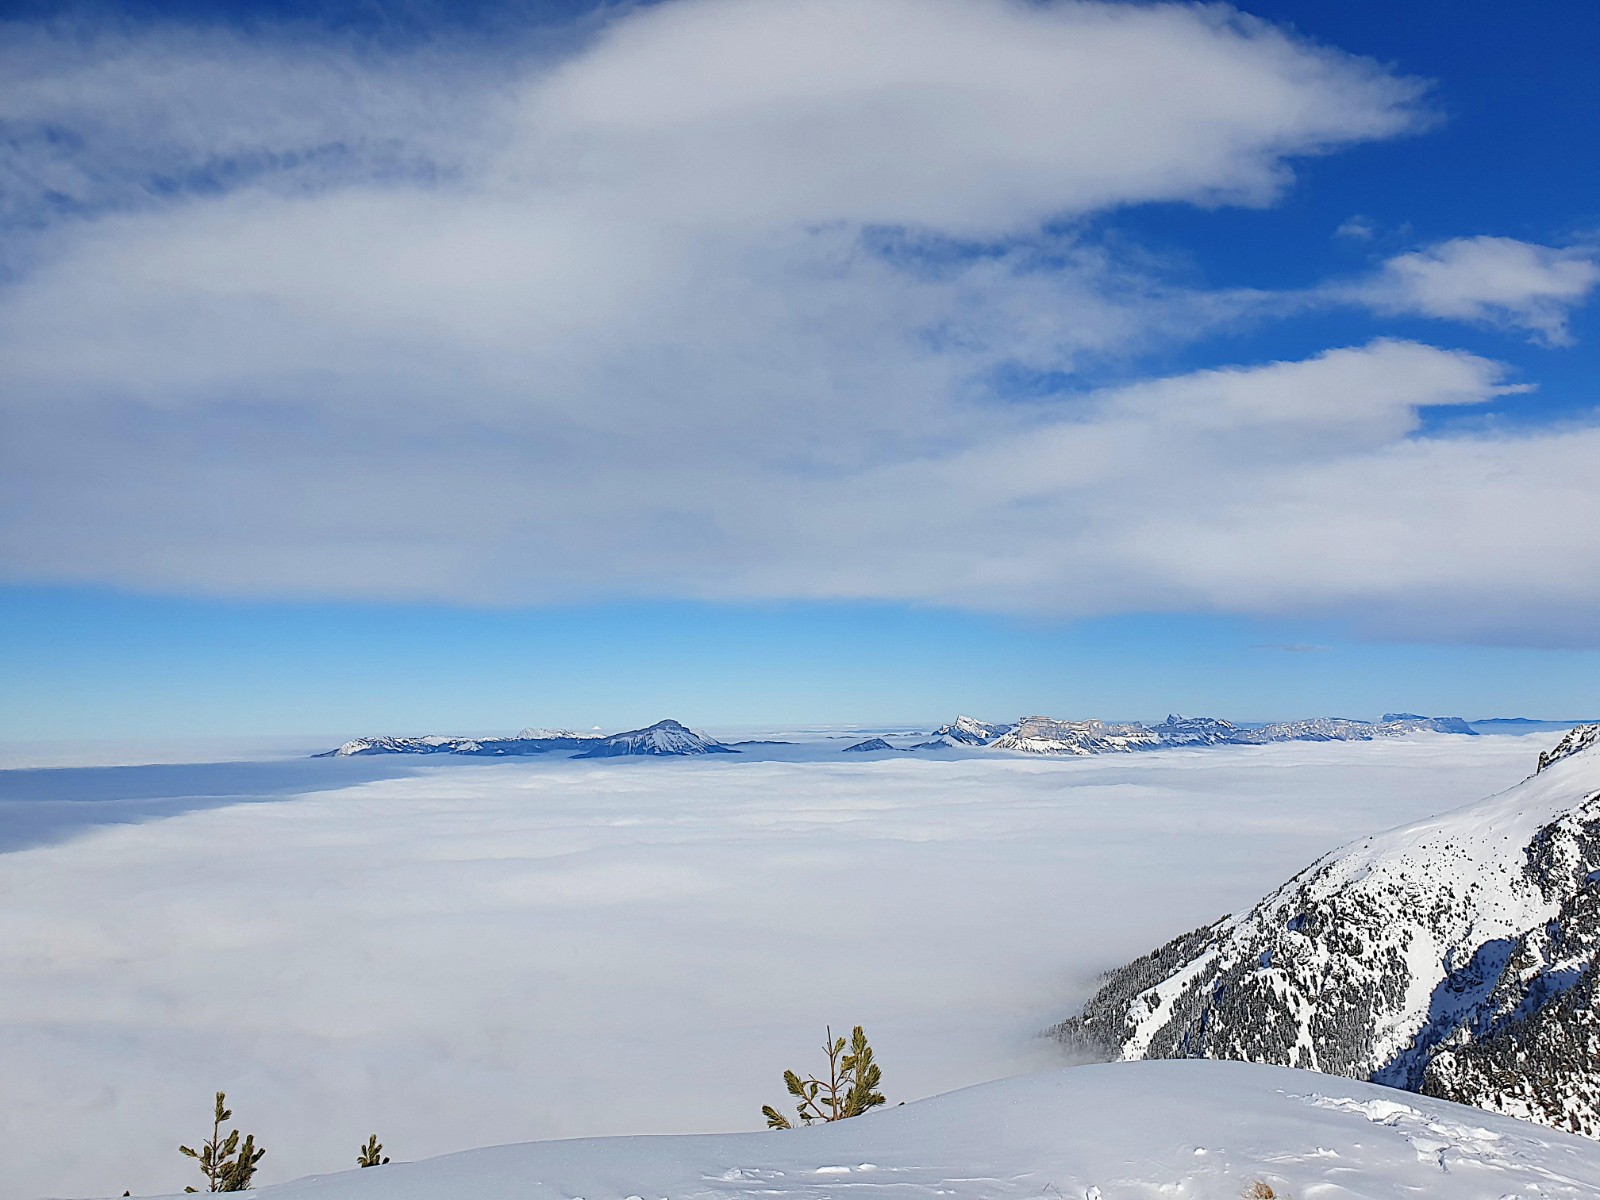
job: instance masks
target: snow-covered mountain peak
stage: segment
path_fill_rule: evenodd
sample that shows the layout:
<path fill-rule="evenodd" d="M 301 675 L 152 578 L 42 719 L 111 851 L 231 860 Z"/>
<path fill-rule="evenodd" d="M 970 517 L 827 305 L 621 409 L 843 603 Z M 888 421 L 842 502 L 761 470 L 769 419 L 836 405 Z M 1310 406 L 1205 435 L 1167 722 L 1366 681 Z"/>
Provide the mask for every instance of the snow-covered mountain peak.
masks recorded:
<path fill-rule="evenodd" d="M 583 741 L 600 739 L 603 735 L 599 731 L 586 732 L 563 729 L 555 729 L 535 727 L 521 729 L 515 737 L 519 740 L 544 740 Z"/>
<path fill-rule="evenodd" d="M 596 739 L 592 745 L 573 757 L 578 758 L 618 757 L 638 755 L 661 756 L 699 755 L 717 753 L 739 753 L 735 749 L 697 733 L 675 720 L 668 718 L 649 726 Z"/>
<path fill-rule="evenodd" d="M 1320 859 L 1243 915 L 1191 932 L 1107 976 L 1105 985 L 1060 1032 L 1067 1041 L 1099 1045 L 1121 1058 L 1217 1057 L 1305 1067 L 1417 1090 L 1600 1136 L 1600 794 L 1600 754 L 1574 754 L 1509 790 L 1453 812 L 1363 839 Z"/>
<path fill-rule="evenodd" d="M 933 732 L 931 741 L 920 744 L 927 749 L 940 745 L 981 747 L 989 744 L 995 739 L 1010 731 L 1014 726 L 1010 724 L 989 723 L 967 715 L 959 715 L 954 722 L 942 725 Z"/>

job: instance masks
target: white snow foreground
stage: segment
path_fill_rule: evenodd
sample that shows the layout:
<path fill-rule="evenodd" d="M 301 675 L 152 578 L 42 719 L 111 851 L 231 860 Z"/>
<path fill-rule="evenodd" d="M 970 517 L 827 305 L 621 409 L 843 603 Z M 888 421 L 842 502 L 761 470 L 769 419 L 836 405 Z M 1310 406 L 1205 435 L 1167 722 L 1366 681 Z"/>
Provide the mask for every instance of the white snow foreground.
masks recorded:
<path fill-rule="evenodd" d="M 1030 1197 L 1054 1200 L 1234 1200 L 1259 1181 L 1286 1200 L 1436 1196 L 1459 1200 L 1561 1200 L 1600 1195 L 1600 1144 L 1463 1106 L 1320 1074 L 1249 1064 L 1208 1061 L 1161 1061 L 1076 1067 L 985 1084 L 843 1122 L 790 1131 L 690 1136 L 640 1136 L 529 1143 L 468 1151 L 419 1162 L 314 1177 L 260 1190 L 274 1200 L 772 1200 L 837 1200 L 851 1195 L 898 1200 Z"/>

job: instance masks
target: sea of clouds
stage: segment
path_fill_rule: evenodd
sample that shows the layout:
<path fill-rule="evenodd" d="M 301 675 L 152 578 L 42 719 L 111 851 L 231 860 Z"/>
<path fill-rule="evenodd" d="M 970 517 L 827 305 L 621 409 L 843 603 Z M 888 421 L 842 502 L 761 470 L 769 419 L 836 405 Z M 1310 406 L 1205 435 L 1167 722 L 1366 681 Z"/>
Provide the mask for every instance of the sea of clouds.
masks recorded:
<path fill-rule="evenodd" d="M 1087 995 L 1096 974 L 1258 897 L 1343 840 L 1472 801 L 1526 776 L 1546 736 L 1221 748 L 1070 760 L 892 758 L 887 760 L 408 764 L 410 775 L 248 802 L 196 795 L 144 824 L 98 825 L 93 805 L 51 841 L 0 855 L 0 1140 L 9 1150 L 0 1198 L 169 1192 L 192 1180 L 175 1146 L 205 1136 L 212 1091 L 226 1089 L 240 1121 L 268 1146 L 261 1182 L 353 1167 L 357 1144 L 374 1130 L 399 1159 L 494 1143 L 577 1135 L 759 1129 L 759 1105 L 782 1101 L 781 1070 L 816 1067 L 824 1024 L 864 1023 L 878 1049 L 891 1102 L 1062 1062 L 1036 1034 Z M 25 821 L 29 806 L 107 799 L 96 771 L 5 772 L 5 822 Z M 322 788 L 372 765 L 321 760 Z"/>

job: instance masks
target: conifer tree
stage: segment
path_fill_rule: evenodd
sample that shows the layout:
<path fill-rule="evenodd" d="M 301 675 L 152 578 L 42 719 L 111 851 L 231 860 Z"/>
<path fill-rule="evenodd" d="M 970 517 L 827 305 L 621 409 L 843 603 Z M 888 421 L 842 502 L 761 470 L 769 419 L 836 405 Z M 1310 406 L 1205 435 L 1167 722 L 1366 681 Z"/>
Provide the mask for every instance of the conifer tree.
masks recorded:
<path fill-rule="evenodd" d="M 258 1163 L 266 1151 L 256 1148 L 253 1134 L 247 1134 L 241 1143 L 238 1129 L 231 1130 L 224 1139 L 220 1127 L 232 1118 L 232 1112 L 225 1107 L 225 1093 L 219 1091 L 215 1097 L 213 1136 L 197 1150 L 186 1146 L 179 1146 L 180 1153 L 196 1159 L 208 1185 L 205 1190 L 209 1192 L 232 1192 L 249 1190 Z M 200 1189 L 186 1187 L 185 1192 L 195 1192 Z"/>
<path fill-rule="evenodd" d="M 377 1139 L 375 1133 L 369 1136 L 368 1142 L 359 1150 L 357 1162 L 359 1167 L 365 1168 L 388 1164 L 390 1159 L 382 1155 L 383 1145 Z"/>
<path fill-rule="evenodd" d="M 830 1122 L 854 1117 L 885 1103 L 885 1097 L 876 1090 L 881 1081 L 881 1068 L 876 1064 L 862 1026 L 854 1026 L 847 1050 L 846 1038 L 832 1036 L 831 1027 L 827 1028 L 824 1049 L 828 1062 L 828 1078 L 800 1077 L 792 1070 L 784 1072 L 784 1081 L 790 1096 L 797 1100 L 796 1112 L 805 1126 L 817 1121 Z M 788 1118 L 769 1105 L 762 1108 L 768 1127 L 774 1129 L 789 1129 L 794 1127 Z"/>

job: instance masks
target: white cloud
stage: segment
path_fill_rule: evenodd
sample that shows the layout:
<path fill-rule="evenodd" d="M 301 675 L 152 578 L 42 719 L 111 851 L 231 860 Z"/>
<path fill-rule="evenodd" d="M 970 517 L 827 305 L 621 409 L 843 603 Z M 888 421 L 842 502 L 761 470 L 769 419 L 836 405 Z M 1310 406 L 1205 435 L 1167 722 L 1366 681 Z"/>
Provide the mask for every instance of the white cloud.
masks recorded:
<path fill-rule="evenodd" d="M 820 221 L 923 225 L 951 232 L 1003 233 L 1037 220 L 1140 200 L 1264 201 L 1286 180 L 1284 156 L 1397 133 L 1414 125 L 1417 88 L 1352 59 L 1313 51 L 1266 26 L 1219 10 L 1079 4 L 1027 5 L 995 0 L 740 0 L 658 6 L 616 26 L 598 46 L 530 89 L 527 132 L 513 159 L 534 180 L 549 177 L 554 162 L 593 189 L 692 222 Z"/>
<path fill-rule="evenodd" d="M 1388 259 L 1374 278 L 1349 290 L 1350 297 L 1384 311 L 1482 323 L 1525 330 L 1547 344 L 1560 345 L 1570 342 L 1566 318 L 1572 308 L 1586 300 L 1600 281 L 1600 258 L 1593 247 L 1554 248 L 1502 237 L 1480 236 L 1449 240 Z"/>
<path fill-rule="evenodd" d="M 760 1128 L 759 1105 L 782 1099 L 781 1070 L 811 1060 L 825 1024 L 865 1023 L 895 1102 L 1060 1061 L 1035 1035 L 1087 994 L 1097 973 L 1200 921 L 1240 907 L 1344 838 L 1453 806 L 1525 775 L 1537 748 L 1511 738 L 1443 739 L 1407 744 L 1282 745 L 1182 753 L 1063 762 L 755 763 L 476 764 L 284 802 L 215 808 L 5 855 L 6 903 L 0 907 L 0 1127 L 14 1151 L 0 1176 L 0 1199 L 174 1191 L 195 1176 L 175 1147 L 204 1131 L 213 1091 L 224 1087 L 240 1123 L 267 1146 L 260 1183 L 352 1167 L 356 1146 L 375 1130 L 398 1161 L 497 1142 L 603 1134 Z M 74 772 L 49 772 L 40 787 L 70 787 Z"/>
<path fill-rule="evenodd" d="M 0 554 L 7 576 L 237 594 L 411 597 L 510 604 L 603 595 L 891 598 L 1073 614 L 1178 605 L 1275 612 L 1344 604 L 1399 620 L 1426 610 L 1446 632 L 1524 609 L 1538 619 L 1590 610 L 1596 582 L 1548 524 L 1487 546 L 1461 536 L 1457 513 L 1486 503 L 1463 492 L 1462 462 L 1479 463 L 1505 504 L 1538 514 L 1564 480 L 1575 518 L 1594 507 L 1568 469 L 1591 435 L 1582 430 L 1514 440 L 1419 438 L 1421 408 L 1483 402 L 1504 390 L 1497 367 L 1469 355 L 1391 341 L 1280 363 L 1014 404 L 990 384 L 995 373 L 1063 373 L 1231 318 L 1261 298 L 1184 293 L 1051 222 L 1148 200 L 1265 203 L 1286 180 L 1290 158 L 1416 127 L 1417 86 L 1219 9 L 973 0 L 685 0 L 625 13 L 562 58 L 496 58 L 480 80 L 456 58 L 380 57 L 323 48 L 289 71 L 285 51 L 230 42 L 127 43 L 23 88 L 25 116 L 100 129 L 73 164 L 99 216 L 47 225 L 0 296 L 0 385 L 9 433 L 0 448 Z M 290 163 L 245 185 L 161 199 L 132 184 L 141 164 L 251 159 L 250 141 Z M 1541 300 L 1526 286 L 1474 307 L 1536 322 Z M 345 146 L 311 170 L 296 147 Z M 177 122 L 163 103 L 162 78 L 185 100 Z M 239 106 L 277 113 L 256 125 L 227 116 Z M 139 81 L 125 114 L 115 111 L 119 80 Z M 106 159 L 117 140 L 147 149 Z"/>
<path fill-rule="evenodd" d="M 1357 241 L 1371 241 L 1376 235 L 1376 229 L 1371 219 L 1360 215 L 1353 215 L 1342 222 L 1335 230 L 1335 236 Z"/>

